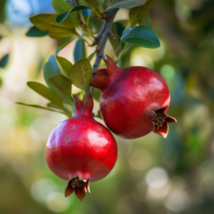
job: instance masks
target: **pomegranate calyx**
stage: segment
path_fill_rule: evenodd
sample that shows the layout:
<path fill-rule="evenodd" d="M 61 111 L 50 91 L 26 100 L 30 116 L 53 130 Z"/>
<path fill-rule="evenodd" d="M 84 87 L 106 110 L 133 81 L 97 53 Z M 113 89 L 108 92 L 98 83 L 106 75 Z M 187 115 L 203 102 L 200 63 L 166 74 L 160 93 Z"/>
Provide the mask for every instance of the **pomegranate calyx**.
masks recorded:
<path fill-rule="evenodd" d="M 165 112 L 168 107 L 169 106 L 165 106 L 154 110 L 155 114 L 155 115 L 152 120 L 153 124 L 153 131 L 157 134 L 158 134 L 163 137 L 166 138 L 168 133 L 168 123 L 176 122 L 178 121 L 174 118 L 166 114 Z"/>
<path fill-rule="evenodd" d="M 90 81 L 90 85 L 101 90 L 102 91 L 104 91 L 108 86 L 111 82 L 110 78 L 103 76 L 98 76 L 96 77 Z"/>
<path fill-rule="evenodd" d="M 79 179 L 79 177 L 78 176 L 74 177 L 70 180 L 69 181 L 66 187 L 65 192 L 65 197 L 67 197 L 73 193 L 74 191 L 76 195 L 81 202 L 84 198 L 87 192 L 87 190 L 90 194 L 89 182 L 90 184 L 89 179 L 87 180 L 83 180 Z"/>
<path fill-rule="evenodd" d="M 93 105 L 93 98 L 90 93 L 87 93 L 84 98 L 83 103 L 80 99 L 74 95 L 73 94 L 73 99 L 76 111 L 75 117 L 78 116 L 82 116 L 93 117 L 92 113 Z"/>
<path fill-rule="evenodd" d="M 121 70 L 117 65 L 108 55 L 107 58 L 106 63 L 107 67 L 107 71 L 110 78 L 111 79 L 113 80 L 119 76 L 121 72 L 119 71 Z"/>

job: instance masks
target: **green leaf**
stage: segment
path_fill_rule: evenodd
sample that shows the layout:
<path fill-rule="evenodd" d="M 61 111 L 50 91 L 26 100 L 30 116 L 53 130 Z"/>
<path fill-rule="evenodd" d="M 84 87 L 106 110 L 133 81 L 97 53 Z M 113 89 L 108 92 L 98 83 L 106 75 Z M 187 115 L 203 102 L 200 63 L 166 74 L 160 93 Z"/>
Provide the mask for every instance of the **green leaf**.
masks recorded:
<path fill-rule="evenodd" d="M 70 80 L 70 72 L 73 65 L 72 63 L 65 58 L 58 56 L 55 57 L 60 70 L 62 74 Z"/>
<path fill-rule="evenodd" d="M 69 95 L 67 96 L 71 96 L 71 81 L 69 80 L 61 74 L 58 74 L 48 79 L 48 82 L 55 88 L 59 91 L 63 93 Z"/>
<path fill-rule="evenodd" d="M 96 53 L 97 52 L 94 52 L 87 57 L 87 58 L 89 62 L 91 61 L 93 57 Z"/>
<path fill-rule="evenodd" d="M 118 47 L 118 39 L 113 38 L 110 36 L 109 35 L 109 40 L 115 53 L 116 53 L 116 51 Z M 117 31 L 115 23 L 113 23 L 111 30 L 111 32 L 115 35 L 117 35 Z"/>
<path fill-rule="evenodd" d="M 86 58 L 86 52 L 85 43 L 82 39 L 78 39 L 78 40 L 75 46 L 74 53 L 74 58 L 75 62 L 83 58 Z"/>
<path fill-rule="evenodd" d="M 46 32 L 41 30 L 34 26 L 32 26 L 28 31 L 26 34 L 26 36 L 31 37 L 43 37 L 48 35 L 49 33 L 50 32 Z"/>
<path fill-rule="evenodd" d="M 142 21 L 138 24 L 141 25 L 146 26 L 147 27 L 152 28 L 152 25 L 151 20 L 148 14 L 141 20 Z"/>
<path fill-rule="evenodd" d="M 56 23 L 60 24 L 61 23 L 66 19 L 71 12 L 82 10 L 87 8 L 87 7 L 79 5 L 75 7 L 74 7 L 70 10 L 67 12 L 61 14 L 57 16 L 55 22 L 56 20 Z"/>
<path fill-rule="evenodd" d="M 49 36 L 56 39 L 65 38 L 74 35 L 78 36 L 78 34 L 75 29 L 70 20 L 66 19 L 63 23 L 59 24 L 58 25 L 55 21 L 57 14 L 40 14 L 30 18 L 30 20 L 39 30 L 50 32 Z"/>
<path fill-rule="evenodd" d="M 53 109 L 41 106 L 32 104 L 27 104 L 20 102 L 16 102 L 16 104 L 23 105 L 25 106 L 37 108 L 47 110 L 54 112 L 65 114 L 67 117 L 68 115 L 61 111 L 57 111 Z"/>
<path fill-rule="evenodd" d="M 54 87 L 52 83 L 49 82 L 49 79 L 54 76 L 58 74 L 62 73 L 55 57 L 54 56 L 50 56 L 49 61 L 45 64 L 44 69 L 44 78 L 48 87 L 52 89 L 61 99 L 63 103 L 65 103 L 69 105 L 72 105 L 72 98 L 66 94 L 64 93 L 63 93 L 55 87 Z"/>
<path fill-rule="evenodd" d="M 136 25 L 136 24 L 141 22 L 141 21 L 148 13 L 148 12 L 150 9 L 153 3 L 153 0 L 148 0 L 145 5 L 138 7 L 137 7 L 130 9 L 129 14 L 130 26 L 132 26 Z"/>
<path fill-rule="evenodd" d="M 47 80 L 52 77 L 58 74 L 59 73 L 61 73 L 59 67 L 55 58 L 52 54 L 49 58 L 49 60 L 45 65 L 43 71 L 44 78 L 46 82 L 46 83 L 49 87 L 49 84 Z"/>
<path fill-rule="evenodd" d="M 63 0 L 52 0 L 52 4 L 54 8 L 57 12 L 59 14 L 67 13 L 69 11 L 74 7 L 69 3 Z M 73 26 L 76 27 L 82 26 L 81 25 L 79 21 L 77 12 L 72 12 L 74 13 L 69 13 L 67 17 L 71 21 Z"/>
<path fill-rule="evenodd" d="M 9 54 L 5 54 L 7 55 L 4 55 L 0 61 L 0 66 L 1 68 L 5 68 L 9 60 Z"/>
<path fill-rule="evenodd" d="M 59 106 L 61 108 L 63 108 L 63 105 L 61 100 L 59 96 L 53 91 L 49 88 L 42 84 L 37 82 L 27 82 L 28 87 L 30 88 L 42 96 Z"/>
<path fill-rule="evenodd" d="M 86 59 L 81 59 L 75 63 L 71 69 L 70 76 L 70 78 L 73 84 L 77 87 L 81 89 L 86 90 L 88 91 L 90 87 L 89 83 L 92 77 L 92 68 L 88 60 Z"/>
<path fill-rule="evenodd" d="M 123 1 L 119 0 L 113 0 L 111 4 L 106 10 L 108 10 L 114 8 L 131 8 L 143 5 L 145 4 L 147 0 L 121 0 Z"/>
<path fill-rule="evenodd" d="M 57 49 L 55 53 L 55 55 L 58 55 L 61 50 L 73 41 L 76 37 L 72 37 L 72 38 L 63 44 L 58 48 Z"/>
<path fill-rule="evenodd" d="M 160 43 L 157 34 L 152 29 L 144 26 L 135 26 L 125 30 L 121 38 L 122 41 L 127 44 L 132 45 L 137 45 L 142 47 L 151 48 L 156 48 L 160 47 Z"/>

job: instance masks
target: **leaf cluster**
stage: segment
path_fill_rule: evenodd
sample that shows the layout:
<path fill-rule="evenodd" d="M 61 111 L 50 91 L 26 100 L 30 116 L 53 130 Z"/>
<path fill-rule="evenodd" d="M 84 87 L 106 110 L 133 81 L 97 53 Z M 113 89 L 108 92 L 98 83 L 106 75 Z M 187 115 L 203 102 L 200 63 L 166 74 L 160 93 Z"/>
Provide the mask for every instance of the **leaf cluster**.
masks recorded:
<path fill-rule="evenodd" d="M 104 0 L 100 1 L 96 0 L 72 0 L 71 3 L 63 0 L 52 0 L 52 4 L 57 13 L 55 14 L 39 14 L 31 17 L 30 20 L 33 25 L 28 31 L 26 35 L 30 37 L 37 37 L 48 36 L 54 39 L 64 39 L 65 42 L 59 46 L 54 55 L 50 56 L 49 60 L 45 65 L 43 71 L 45 81 L 47 86 L 36 82 L 28 82 L 27 85 L 33 90 L 50 101 L 46 107 L 35 105 L 24 104 L 19 102 L 18 104 L 27 105 L 33 107 L 37 107 L 65 114 L 69 117 L 73 117 L 75 110 L 73 105 L 72 92 L 72 84 L 85 92 L 90 90 L 90 83 L 93 73 L 90 62 L 94 55 L 99 52 L 100 47 L 97 47 L 95 51 L 89 56 L 87 56 L 86 49 L 86 45 L 92 47 L 96 45 L 103 33 L 103 28 L 105 28 L 105 24 L 108 20 L 108 12 L 114 8 L 124 8 L 129 10 L 129 20 L 125 21 L 118 21 L 113 23 L 108 37 L 112 46 L 117 61 L 119 61 L 126 51 L 133 46 L 138 46 L 148 48 L 158 48 L 160 44 L 157 34 L 151 27 L 151 21 L 148 13 L 153 3 L 153 0 L 114 0 L 108 1 Z M 76 38 L 78 38 L 75 46 L 74 55 L 75 63 L 73 64 L 65 58 L 58 56 L 61 50 L 71 43 Z M 99 97 L 95 92 L 94 96 L 98 101 Z"/>

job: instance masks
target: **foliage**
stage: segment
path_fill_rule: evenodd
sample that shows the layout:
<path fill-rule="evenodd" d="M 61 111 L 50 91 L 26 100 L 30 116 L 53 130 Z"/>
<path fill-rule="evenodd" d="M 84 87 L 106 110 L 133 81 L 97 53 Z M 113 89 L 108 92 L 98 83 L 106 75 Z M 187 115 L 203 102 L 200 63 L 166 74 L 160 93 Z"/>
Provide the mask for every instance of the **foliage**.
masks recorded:
<path fill-rule="evenodd" d="M 90 89 L 89 83 L 92 77 L 92 68 L 90 61 L 91 56 L 86 55 L 85 45 L 95 46 L 100 38 L 91 32 L 89 25 L 95 26 L 97 22 L 90 19 L 94 16 L 97 20 L 102 19 L 109 19 L 103 15 L 113 8 L 131 8 L 128 22 L 129 21 L 131 28 L 126 29 L 122 28 L 123 32 L 119 33 L 120 23 L 114 23 L 112 35 L 113 39 L 109 38 L 114 47 L 115 55 L 118 56 L 118 60 L 124 55 L 126 51 L 131 45 L 135 45 L 148 48 L 158 48 L 160 44 L 157 34 L 152 29 L 142 25 L 143 19 L 148 16 L 148 12 L 151 7 L 153 1 L 140 0 L 128 1 L 113 1 L 102 11 L 102 2 L 90 1 L 85 0 L 78 1 L 78 5 L 74 6 L 62 0 L 58 1 L 52 0 L 53 6 L 58 13 L 59 14 L 39 14 L 30 18 L 30 21 L 34 24 L 25 35 L 32 37 L 40 37 L 48 34 L 51 38 L 57 39 L 61 39 L 69 37 L 69 40 L 64 43 L 56 50 L 55 55 L 50 56 L 49 60 L 44 67 L 44 76 L 46 83 L 50 90 L 49 94 L 54 92 L 58 95 L 57 99 L 61 99 L 61 103 L 72 105 L 71 86 L 72 84 L 83 90 L 89 91 Z M 71 43 L 77 36 L 79 38 L 76 44 L 74 52 L 74 57 L 75 61 L 74 65 L 62 57 L 58 58 L 57 56 L 61 50 Z M 63 105 L 52 101 L 55 104 L 61 109 L 63 114 L 72 115 Z M 85 8 L 91 10 L 91 14 L 85 19 L 82 12 Z M 41 85 L 37 85 L 32 89 L 41 95 L 40 90 Z M 82 31 L 82 36 L 77 32 Z M 89 39 L 94 41 L 90 44 Z M 82 18 L 78 21 L 78 16 Z"/>

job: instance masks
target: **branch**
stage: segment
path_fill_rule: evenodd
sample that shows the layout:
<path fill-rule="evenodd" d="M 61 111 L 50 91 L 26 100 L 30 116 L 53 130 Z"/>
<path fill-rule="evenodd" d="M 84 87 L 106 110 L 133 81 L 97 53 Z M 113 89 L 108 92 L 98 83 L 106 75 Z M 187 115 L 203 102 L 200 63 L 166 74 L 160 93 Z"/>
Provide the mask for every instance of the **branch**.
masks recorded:
<path fill-rule="evenodd" d="M 109 34 L 110 36 L 112 24 L 115 16 L 118 10 L 119 9 L 112 9 L 108 11 L 107 10 L 106 14 L 109 18 L 104 22 L 102 27 L 99 33 L 98 34 L 97 38 L 98 42 L 97 47 L 97 54 L 95 62 L 93 66 L 93 72 L 94 72 L 98 69 L 101 59 L 104 58 L 104 50 Z"/>

